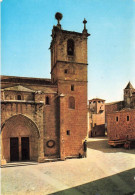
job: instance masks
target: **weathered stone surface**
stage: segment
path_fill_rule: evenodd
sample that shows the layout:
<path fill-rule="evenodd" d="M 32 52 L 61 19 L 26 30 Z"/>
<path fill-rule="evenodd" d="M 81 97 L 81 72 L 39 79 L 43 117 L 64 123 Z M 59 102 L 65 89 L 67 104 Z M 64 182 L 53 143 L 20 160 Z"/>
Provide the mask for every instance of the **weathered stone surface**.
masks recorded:
<path fill-rule="evenodd" d="M 130 81 L 124 90 L 124 99 L 125 100 L 116 102 L 108 103 L 105 105 L 106 115 L 107 128 L 109 140 L 117 140 L 121 139 L 122 140 L 135 139 L 135 90 L 131 84 Z M 128 119 L 126 118 L 129 117 Z"/>
<path fill-rule="evenodd" d="M 125 110 L 118 111 L 107 115 L 107 122 L 108 136 L 110 140 L 127 139 L 135 139 L 135 109 L 123 109 Z M 129 117 L 129 121 L 128 122 L 127 117 Z"/>
<path fill-rule="evenodd" d="M 88 135 L 89 137 L 104 136 L 105 134 L 105 100 L 97 98 L 93 98 L 95 99 L 89 100 L 88 111 Z"/>
<path fill-rule="evenodd" d="M 87 38 L 89 35 L 86 31 L 82 33 L 78 33 L 69 31 L 62 30 L 60 24 L 53 28 L 51 47 L 51 79 L 32 78 L 9 76 L 2 76 L 1 80 L 2 88 L 1 98 L 2 102 L 2 107 L 1 105 L 2 113 L 1 117 L 2 123 L 2 159 L 8 162 L 11 160 L 11 146 L 10 144 L 11 138 L 18 138 L 19 142 L 18 148 L 19 152 L 19 160 L 22 160 L 22 146 L 21 137 L 29 137 L 29 146 L 30 160 L 38 160 L 39 162 L 43 162 L 47 159 L 61 158 L 63 160 L 68 157 L 78 157 L 80 152 L 83 156 L 83 142 L 87 134 Z M 74 45 L 73 55 L 72 55 L 66 51 L 72 49 L 66 45 L 71 38 Z M 69 100 L 71 96 L 74 101 L 73 109 L 69 107 Z M 39 133 L 38 137 L 35 132 Z"/>

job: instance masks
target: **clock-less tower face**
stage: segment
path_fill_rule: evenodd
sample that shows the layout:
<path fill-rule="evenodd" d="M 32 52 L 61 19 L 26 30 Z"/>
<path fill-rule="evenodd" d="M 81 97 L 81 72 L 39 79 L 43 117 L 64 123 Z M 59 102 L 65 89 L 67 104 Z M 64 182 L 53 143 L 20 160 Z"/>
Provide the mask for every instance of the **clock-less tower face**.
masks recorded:
<path fill-rule="evenodd" d="M 53 29 L 51 47 L 51 72 L 52 80 L 55 84 L 59 79 L 65 79 L 67 76 L 69 80 L 69 74 L 71 80 L 76 80 L 87 81 L 87 35 L 82 34 L 84 33 L 79 33 L 57 29 L 56 27 Z"/>
<path fill-rule="evenodd" d="M 51 74 L 52 82 L 58 86 L 58 94 L 63 94 L 64 97 L 61 99 L 60 106 L 60 111 L 62 119 L 60 118 L 62 130 L 61 131 L 65 150 L 64 152 L 66 156 L 75 155 L 79 152 L 79 147 L 81 150 L 82 144 L 82 140 L 84 140 L 87 134 L 87 68 L 88 64 L 87 59 L 87 37 L 90 35 L 85 31 L 81 33 L 63 30 L 58 25 L 53 27 L 52 34 L 52 40 L 50 48 L 51 50 Z M 70 145 L 70 150 L 68 149 Z M 75 144 L 73 147 L 73 143 Z"/>

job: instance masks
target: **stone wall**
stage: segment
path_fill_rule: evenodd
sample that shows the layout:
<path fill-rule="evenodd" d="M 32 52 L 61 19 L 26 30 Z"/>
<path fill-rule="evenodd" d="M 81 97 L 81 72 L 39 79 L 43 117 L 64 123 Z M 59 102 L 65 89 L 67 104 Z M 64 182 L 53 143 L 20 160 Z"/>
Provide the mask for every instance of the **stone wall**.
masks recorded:
<path fill-rule="evenodd" d="M 105 106 L 105 114 L 106 112 L 105 117 L 105 121 L 107 121 L 107 117 L 106 119 L 107 115 L 108 114 L 113 113 L 113 112 L 121 110 L 123 107 L 124 109 L 124 101 L 117 101 L 119 102 L 106 103 Z"/>
<path fill-rule="evenodd" d="M 64 96 L 65 97 L 61 97 L 62 101 L 60 105 L 60 117 L 61 115 L 60 122 L 60 130 L 62 142 L 64 149 L 65 157 L 72 156 L 79 156 L 79 153 L 83 154 L 83 140 L 86 138 L 87 132 L 87 88 L 86 83 L 78 82 L 79 83 L 76 82 L 74 86 L 74 91 L 70 91 L 71 86 L 71 82 L 67 83 L 61 82 L 59 88 L 60 91 L 62 87 L 62 89 Z M 75 101 L 75 109 L 69 108 L 69 97 L 74 97 Z"/>
<path fill-rule="evenodd" d="M 50 48 L 52 57 L 51 60 L 51 77 L 53 83 L 57 83 L 58 89 L 60 108 L 60 155 L 62 159 L 73 156 L 79 156 L 79 153 L 83 155 L 83 143 L 87 135 L 87 38 L 89 35 L 87 32 L 83 33 L 79 33 L 68 31 L 63 30 L 57 26 L 54 26 L 52 33 L 52 40 Z M 70 39 L 74 44 L 73 55 L 69 55 L 67 47 Z M 70 103 L 74 107 L 69 107 Z M 70 101 L 72 98 L 73 102 Z"/>
<path fill-rule="evenodd" d="M 123 110 L 109 114 L 107 116 L 107 122 L 108 134 L 109 140 L 128 139 L 135 139 L 135 109 L 127 109 Z M 127 120 L 127 117 L 129 117 L 129 120 Z"/>

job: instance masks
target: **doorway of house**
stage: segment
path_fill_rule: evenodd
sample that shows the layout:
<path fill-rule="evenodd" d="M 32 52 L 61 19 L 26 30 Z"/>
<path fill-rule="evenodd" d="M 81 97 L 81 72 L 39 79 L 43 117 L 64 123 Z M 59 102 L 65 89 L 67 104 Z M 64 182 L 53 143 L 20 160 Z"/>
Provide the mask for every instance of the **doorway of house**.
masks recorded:
<path fill-rule="evenodd" d="M 21 140 L 21 152 L 22 160 L 30 160 L 29 149 L 29 137 L 22 137 Z"/>
<path fill-rule="evenodd" d="M 13 137 L 15 138 L 10 138 L 10 161 L 19 161 L 19 141 L 18 137 Z"/>

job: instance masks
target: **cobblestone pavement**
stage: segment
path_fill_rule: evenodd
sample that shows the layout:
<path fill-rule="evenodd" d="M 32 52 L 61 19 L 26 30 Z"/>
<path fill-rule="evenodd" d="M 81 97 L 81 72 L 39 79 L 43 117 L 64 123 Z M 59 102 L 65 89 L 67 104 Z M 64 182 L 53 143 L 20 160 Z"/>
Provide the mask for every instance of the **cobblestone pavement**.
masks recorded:
<path fill-rule="evenodd" d="M 65 161 L 61 161 L 45 163 L 40 164 L 33 162 L 23 162 L 7 164 L 9 165 L 5 168 L 1 168 L 1 172 L 2 179 L 1 184 L 1 194 L 4 195 L 10 194 L 11 195 L 23 195 L 27 194 L 34 195 L 57 194 L 57 195 L 66 194 L 77 195 L 81 194 L 96 195 L 131 195 L 135 194 L 135 150 L 126 150 L 123 148 L 112 148 L 108 146 L 106 138 L 90 138 L 88 141 L 88 153 L 87 158 L 77 159 L 70 159 Z"/>

